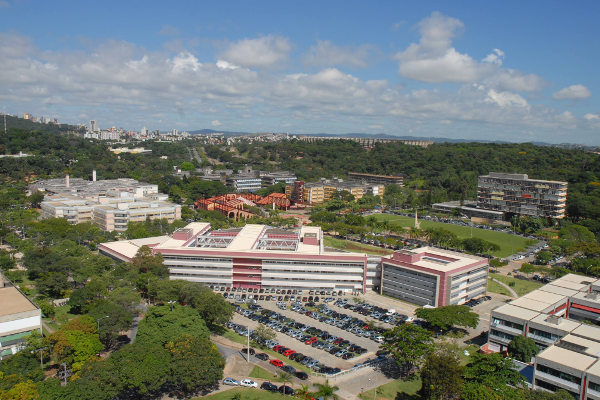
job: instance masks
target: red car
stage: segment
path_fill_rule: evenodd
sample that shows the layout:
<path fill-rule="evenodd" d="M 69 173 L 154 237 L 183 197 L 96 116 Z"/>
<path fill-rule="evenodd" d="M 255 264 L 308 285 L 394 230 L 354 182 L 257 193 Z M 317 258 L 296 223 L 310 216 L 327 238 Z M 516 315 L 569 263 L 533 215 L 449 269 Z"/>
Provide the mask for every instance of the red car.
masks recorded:
<path fill-rule="evenodd" d="M 336 344 L 337 345 L 341 343 L 344 339 L 342 338 L 338 338 L 332 342 L 334 343 L 332 344 Z"/>
<path fill-rule="evenodd" d="M 306 343 L 304 344 L 310 345 L 314 343 L 318 340 L 316 337 L 312 337 L 310 338 L 304 342 Z"/>
<path fill-rule="evenodd" d="M 287 357 L 289 357 L 293 354 L 297 352 L 296 351 L 289 349 L 285 351 L 282 354 Z"/>
<path fill-rule="evenodd" d="M 285 364 L 280 360 L 276 359 L 272 359 L 271 361 L 270 359 L 270 363 L 275 366 L 280 367 L 281 367 Z"/>
<path fill-rule="evenodd" d="M 277 345 L 273 347 L 272 350 L 277 352 L 282 348 L 284 347 L 281 345 Z"/>

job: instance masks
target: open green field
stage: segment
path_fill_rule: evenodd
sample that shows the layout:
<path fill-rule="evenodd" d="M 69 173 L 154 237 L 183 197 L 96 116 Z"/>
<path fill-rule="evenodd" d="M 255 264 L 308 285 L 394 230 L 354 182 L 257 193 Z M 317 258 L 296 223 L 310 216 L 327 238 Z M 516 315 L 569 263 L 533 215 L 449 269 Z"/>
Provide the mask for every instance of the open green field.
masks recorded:
<path fill-rule="evenodd" d="M 258 366 L 254 366 L 250 374 L 248 375 L 252 378 L 267 380 L 278 381 L 279 377 L 278 376 L 273 374 L 265 369 Z"/>
<path fill-rule="evenodd" d="M 499 274 L 489 274 L 489 276 L 494 278 L 510 286 L 511 281 L 515 285 L 510 287 L 520 296 L 522 296 L 534 290 L 544 286 L 544 284 L 536 281 L 518 279 L 511 277 Z"/>
<path fill-rule="evenodd" d="M 377 389 L 377 400 L 395 400 L 399 392 L 414 396 L 421 387 L 421 380 L 419 376 L 413 380 L 408 381 L 398 380 L 393 381 L 378 387 Z M 375 394 L 375 388 L 361 393 L 358 397 L 361 399 L 368 400 L 373 399 Z"/>
<path fill-rule="evenodd" d="M 443 228 L 455 234 L 461 239 L 471 237 L 471 230 L 473 236 L 497 244 L 501 249 L 491 254 L 497 257 L 505 257 L 523 250 L 537 241 L 528 239 L 515 235 L 495 231 L 464 226 L 424 220 L 419 220 L 422 229 L 433 228 Z M 386 214 L 375 214 L 374 216 L 377 220 L 384 221 L 389 221 L 391 225 L 406 227 L 414 227 L 414 218 L 396 215 Z"/>
<path fill-rule="evenodd" d="M 496 282 L 491 280 L 488 280 L 488 284 L 487 289 L 488 292 L 496 293 L 508 296 L 512 296 L 511 295 L 507 289 Z"/>
<path fill-rule="evenodd" d="M 245 400 L 273 400 L 290 399 L 292 396 L 285 396 L 281 394 L 269 392 L 265 390 L 258 389 L 252 388 L 232 388 L 232 389 L 220 392 L 215 394 L 204 396 L 198 397 L 198 398 L 214 400 L 231 400 L 235 398 L 234 396 L 238 393 L 241 395 L 240 399 Z"/>
<path fill-rule="evenodd" d="M 361 243 L 352 241 L 335 238 L 328 236 L 324 236 L 324 242 L 325 246 L 348 251 L 353 252 L 365 253 L 369 254 L 378 255 L 387 255 L 393 253 L 393 250 L 381 248 L 379 247 Z"/>

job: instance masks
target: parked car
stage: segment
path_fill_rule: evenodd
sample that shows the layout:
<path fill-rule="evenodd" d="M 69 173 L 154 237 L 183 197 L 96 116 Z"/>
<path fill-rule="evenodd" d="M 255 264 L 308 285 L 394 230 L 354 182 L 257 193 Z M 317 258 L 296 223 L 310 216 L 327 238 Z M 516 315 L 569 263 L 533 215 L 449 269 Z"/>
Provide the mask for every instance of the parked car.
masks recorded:
<path fill-rule="evenodd" d="M 294 395 L 295 393 L 295 391 L 290 387 L 286 385 L 283 385 L 278 388 L 279 392 L 285 395 Z"/>
<path fill-rule="evenodd" d="M 241 352 L 244 354 L 247 354 L 249 350 L 250 355 L 255 355 L 255 350 L 252 348 L 243 348 L 242 350 L 241 348 Z"/>
<path fill-rule="evenodd" d="M 238 386 L 241 384 L 236 380 L 232 378 L 228 377 L 223 380 L 223 384 L 227 385 Z"/>
<path fill-rule="evenodd" d="M 280 360 L 276 359 L 272 359 L 271 361 L 270 359 L 270 363 L 275 366 L 280 367 L 281 367 L 285 364 Z"/>
<path fill-rule="evenodd" d="M 242 386 L 247 387 L 257 388 L 258 386 L 258 384 L 250 379 L 245 379 L 240 382 L 241 387 Z"/>
<path fill-rule="evenodd" d="M 256 357 L 261 360 L 265 361 L 269 360 L 269 356 L 265 353 L 259 353 L 255 355 L 257 356 Z"/>
<path fill-rule="evenodd" d="M 278 391 L 278 387 L 275 385 L 269 382 L 263 382 L 260 387 L 261 389 L 269 391 L 274 392 Z"/>
<path fill-rule="evenodd" d="M 304 380 L 308 379 L 308 374 L 305 372 L 301 371 L 297 371 L 295 374 L 295 376 L 299 379 Z"/>

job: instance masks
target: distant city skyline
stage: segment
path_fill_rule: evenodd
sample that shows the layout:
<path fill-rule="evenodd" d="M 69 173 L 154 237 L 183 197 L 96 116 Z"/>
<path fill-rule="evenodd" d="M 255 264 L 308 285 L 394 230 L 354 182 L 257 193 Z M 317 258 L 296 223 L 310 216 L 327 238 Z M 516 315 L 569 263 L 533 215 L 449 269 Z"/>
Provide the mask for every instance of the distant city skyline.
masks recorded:
<path fill-rule="evenodd" d="M 193 131 L 208 128 L 227 131 L 350 134 L 354 133 L 525 142 L 600 144 L 600 78 L 597 72 L 600 4 L 592 0 L 569 3 L 556 1 L 454 2 L 433 1 L 416 4 L 392 1 L 262 2 L 228 1 L 218 3 L 176 2 L 101 2 L 0 0 L 3 24 L 0 30 L 0 111 L 15 114 L 48 115 L 65 123 L 86 124 L 95 119 L 101 127 L 113 126 L 139 131 L 145 126 L 163 130 Z"/>

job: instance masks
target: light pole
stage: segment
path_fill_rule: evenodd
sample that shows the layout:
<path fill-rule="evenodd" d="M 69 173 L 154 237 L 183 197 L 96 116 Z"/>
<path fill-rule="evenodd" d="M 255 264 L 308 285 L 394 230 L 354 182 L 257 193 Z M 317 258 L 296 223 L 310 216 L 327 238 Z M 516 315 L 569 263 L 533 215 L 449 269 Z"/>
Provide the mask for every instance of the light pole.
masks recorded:
<path fill-rule="evenodd" d="M 250 348 L 250 329 L 251 328 L 247 327 L 247 361 L 249 364 Z"/>
<path fill-rule="evenodd" d="M 171 300 L 173 301 L 168 301 L 168 304 L 170 304 L 170 311 L 173 311 L 173 305 L 177 302 L 175 301 Z"/>
<path fill-rule="evenodd" d="M 98 318 L 97 321 L 97 331 L 99 335 L 100 332 L 100 323 L 99 325 L 100 320 L 111 317 L 107 315 L 106 316 Z"/>

